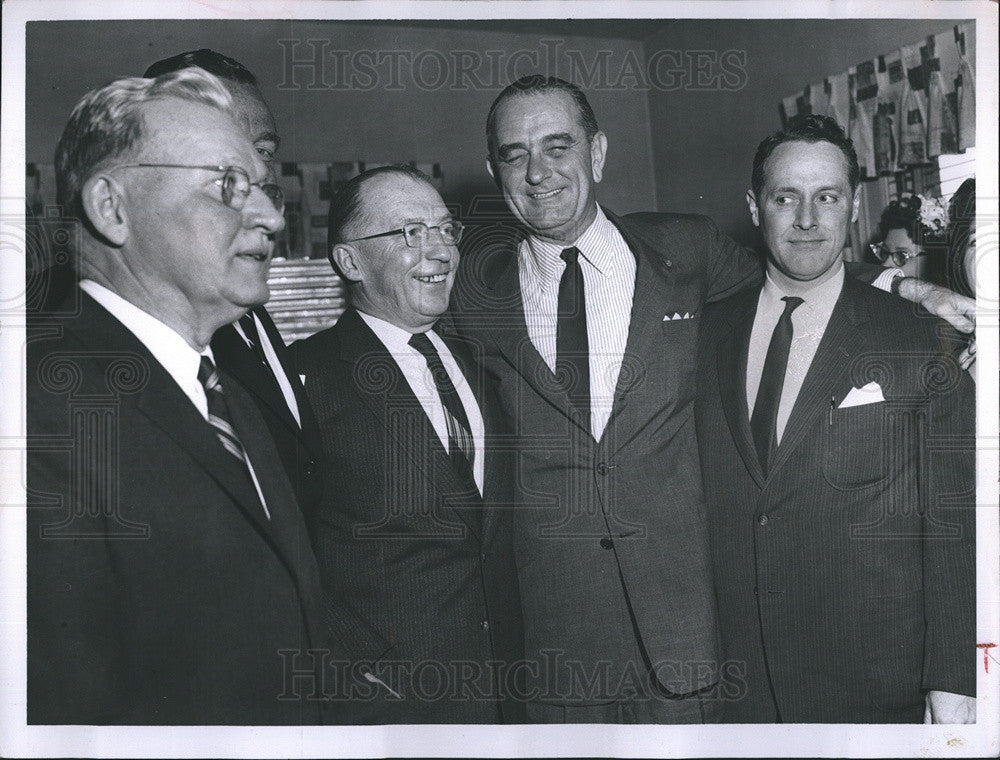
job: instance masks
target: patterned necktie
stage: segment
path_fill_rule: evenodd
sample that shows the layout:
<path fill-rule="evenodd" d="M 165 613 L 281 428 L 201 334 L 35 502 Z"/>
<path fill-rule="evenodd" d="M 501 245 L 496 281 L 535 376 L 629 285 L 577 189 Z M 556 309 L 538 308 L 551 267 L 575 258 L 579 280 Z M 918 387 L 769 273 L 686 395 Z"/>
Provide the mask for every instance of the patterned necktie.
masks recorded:
<path fill-rule="evenodd" d="M 217 369 L 209 356 L 202 355 L 197 378 L 205 390 L 208 408 L 208 419 L 224 449 L 241 463 L 250 478 L 250 465 L 246 452 L 233 427 Z M 265 514 L 271 519 L 266 504 L 262 504 Z"/>
<path fill-rule="evenodd" d="M 567 263 L 559 283 L 557 314 L 556 361 L 556 374 L 574 404 L 583 412 L 589 422 L 590 408 L 589 356 L 585 296 L 583 275 L 579 260 L 579 250 L 573 246 L 560 252 L 561 258 Z"/>
<path fill-rule="evenodd" d="M 474 481 L 471 468 L 475 458 L 475 449 L 468 418 L 460 398 L 434 346 L 425 333 L 414 333 L 408 341 L 409 345 L 424 356 L 443 405 L 449 441 L 449 456 L 460 473 Z"/>
<path fill-rule="evenodd" d="M 270 366 L 263 349 L 252 311 L 247 313 L 239 319 L 239 323 L 254 353 L 270 372 Z"/>
<path fill-rule="evenodd" d="M 776 424 L 793 332 L 791 317 L 793 310 L 803 303 L 802 298 L 787 296 L 782 299 L 785 303 L 785 308 L 773 332 L 763 367 L 763 371 L 751 419 L 751 429 L 761 466 L 766 477 L 772 455 L 776 446 Z"/>

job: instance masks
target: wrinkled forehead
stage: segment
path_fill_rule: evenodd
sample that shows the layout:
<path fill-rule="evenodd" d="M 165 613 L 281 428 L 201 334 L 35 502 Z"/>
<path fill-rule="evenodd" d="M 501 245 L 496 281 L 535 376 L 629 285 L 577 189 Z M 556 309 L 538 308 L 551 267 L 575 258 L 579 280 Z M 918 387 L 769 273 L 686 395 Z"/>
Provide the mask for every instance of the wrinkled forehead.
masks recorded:
<path fill-rule="evenodd" d="M 497 107 L 496 132 L 548 125 L 559 131 L 584 131 L 583 120 L 578 104 L 568 92 L 553 89 L 538 92 L 524 93 L 516 93 L 510 96 Z"/>
<path fill-rule="evenodd" d="M 142 105 L 143 139 L 137 148 L 140 161 L 147 162 L 239 166 L 253 176 L 264 173 L 263 164 L 250 141 L 232 114 L 207 104 L 175 98 L 161 98 Z"/>
<path fill-rule="evenodd" d="M 386 173 L 372 178 L 362 184 L 360 192 L 361 199 L 358 222 L 394 226 L 416 221 L 428 223 L 436 223 L 448 218 L 450 214 L 441 197 L 435 188 L 423 180 L 399 173 Z"/>
<path fill-rule="evenodd" d="M 259 89 L 253 85 L 239 82 L 225 81 L 224 83 L 233 98 L 236 119 L 245 131 L 252 142 L 265 141 L 272 141 L 277 142 L 278 138 L 275 120 Z"/>

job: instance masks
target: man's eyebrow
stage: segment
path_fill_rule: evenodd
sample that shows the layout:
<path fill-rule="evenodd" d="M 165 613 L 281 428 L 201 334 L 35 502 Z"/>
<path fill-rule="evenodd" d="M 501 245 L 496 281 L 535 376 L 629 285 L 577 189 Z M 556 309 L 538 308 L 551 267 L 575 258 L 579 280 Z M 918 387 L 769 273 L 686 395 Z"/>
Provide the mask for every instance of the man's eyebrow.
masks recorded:
<path fill-rule="evenodd" d="M 576 141 L 576 139 L 570 132 L 563 132 L 547 135 L 543 138 L 543 142 L 547 143 L 556 142 L 568 142 L 572 143 Z"/>
<path fill-rule="evenodd" d="M 272 132 L 268 132 L 261 135 L 256 138 L 255 142 L 261 142 L 266 141 L 273 142 L 277 148 L 280 143 L 280 137 L 276 133 Z"/>
<path fill-rule="evenodd" d="M 546 135 L 540 140 L 544 144 L 549 144 L 553 142 L 564 142 L 575 143 L 578 139 L 568 132 L 561 132 Z M 497 148 L 497 154 L 501 155 L 516 149 L 528 150 L 527 144 L 521 142 L 514 142 L 501 145 Z"/>

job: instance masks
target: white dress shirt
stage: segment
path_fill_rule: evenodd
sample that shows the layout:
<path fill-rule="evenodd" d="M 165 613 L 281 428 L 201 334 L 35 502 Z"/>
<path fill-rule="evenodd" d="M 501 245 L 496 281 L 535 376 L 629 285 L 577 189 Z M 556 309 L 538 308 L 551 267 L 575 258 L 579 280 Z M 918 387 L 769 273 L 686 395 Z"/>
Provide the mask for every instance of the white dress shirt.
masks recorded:
<path fill-rule="evenodd" d="M 424 356 L 409 344 L 411 333 L 384 320 L 359 311 L 361 317 L 384 345 L 400 369 L 431 423 L 444 449 L 449 452 L 448 432 L 444 406 Z M 446 344 L 432 329 L 425 333 L 438 353 L 443 365 L 457 392 L 469 421 L 474 448 L 472 467 L 474 479 L 481 495 L 483 491 L 485 464 L 485 431 L 483 417 L 471 388 Z"/>
<path fill-rule="evenodd" d="M 289 409 L 300 428 L 302 423 L 296 398 L 288 378 L 265 329 L 260 319 L 251 311 L 250 313 L 254 321 L 260 341 L 262 349 L 270 369 L 276 380 Z M 248 347 L 252 348 L 250 340 L 243 330 L 238 320 L 233 325 Z"/>
<path fill-rule="evenodd" d="M 591 434 L 599 441 L 610 416 L 627 341 L 636 275 L 636 260 L 619 231 L 598 206 L 597 218 L 574 243 L 560 244 L 529 236 L 518 249 L 519 277 L 527 329 L 529 338 L 550 369 L 555 372 L 557 353 L 557 316 L 559 283 L 566 266 L 560 255 L 564 248 L 575 247 L 580 251 L 579 261 L 583 275 L 587 322 L 591 404 Z"/>
<path fill-rule="evenodd" d="M 760 295 L 750 338 L 747 366 L 746 389 L 749 414 L 751 418 L 763 372 L 764 363 L 774 330 L 785 308 L 784 296 L 800 296 L 804 301 L 791 314 L 793 333 L 776 422 L 776 437 L 779 442 L 807 373 L 815 355 L 843 286 L 844 270 L 842 263 L 836 274 L 818 285 L 805 291 L 784 292 L 768 273 Z"/>
<path fill-rule="evenodd" d="M 79 287 L 106 309 L 140 340 L 191 401 L 204 419 L 208 423 L 208 404 L 205 389 L 197 377 L 202 356 L 208 356 L 214 362 L 214 356 L 209 346 L 200 354 L 177 332 L 151 315 L 95 281 L 83 278 Z M 247 464 L 254 485 L 266 515 L 270 518 L 262 490 L 247 453 Z"/>

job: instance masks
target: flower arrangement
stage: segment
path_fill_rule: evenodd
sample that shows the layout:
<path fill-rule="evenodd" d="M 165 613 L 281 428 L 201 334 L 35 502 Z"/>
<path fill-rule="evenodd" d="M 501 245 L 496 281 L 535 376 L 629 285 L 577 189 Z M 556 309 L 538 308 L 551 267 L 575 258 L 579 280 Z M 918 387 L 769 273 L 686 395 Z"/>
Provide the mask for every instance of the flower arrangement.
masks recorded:
<path fill-rule="evenodd" d="M 949 224 L 949 216 L 947 207 L 940 198 L 928 197 L 919 194 L 915 196 L 919 201 L 919 220 L 926 236 L 934 238 L 941 236 L 947 229 Z"/>
<path fill-rule="evenodd" d="M 945 238 L 949 223 L 949 216 L 947 207 L 940 198 L 918 194 L 907 194 L 891 202 L 883 212 L 880 222 L 880 233 L 883 238 L 888 231 L 896 227 L 907 229 L 916 242 L 934 242 Z"/>

